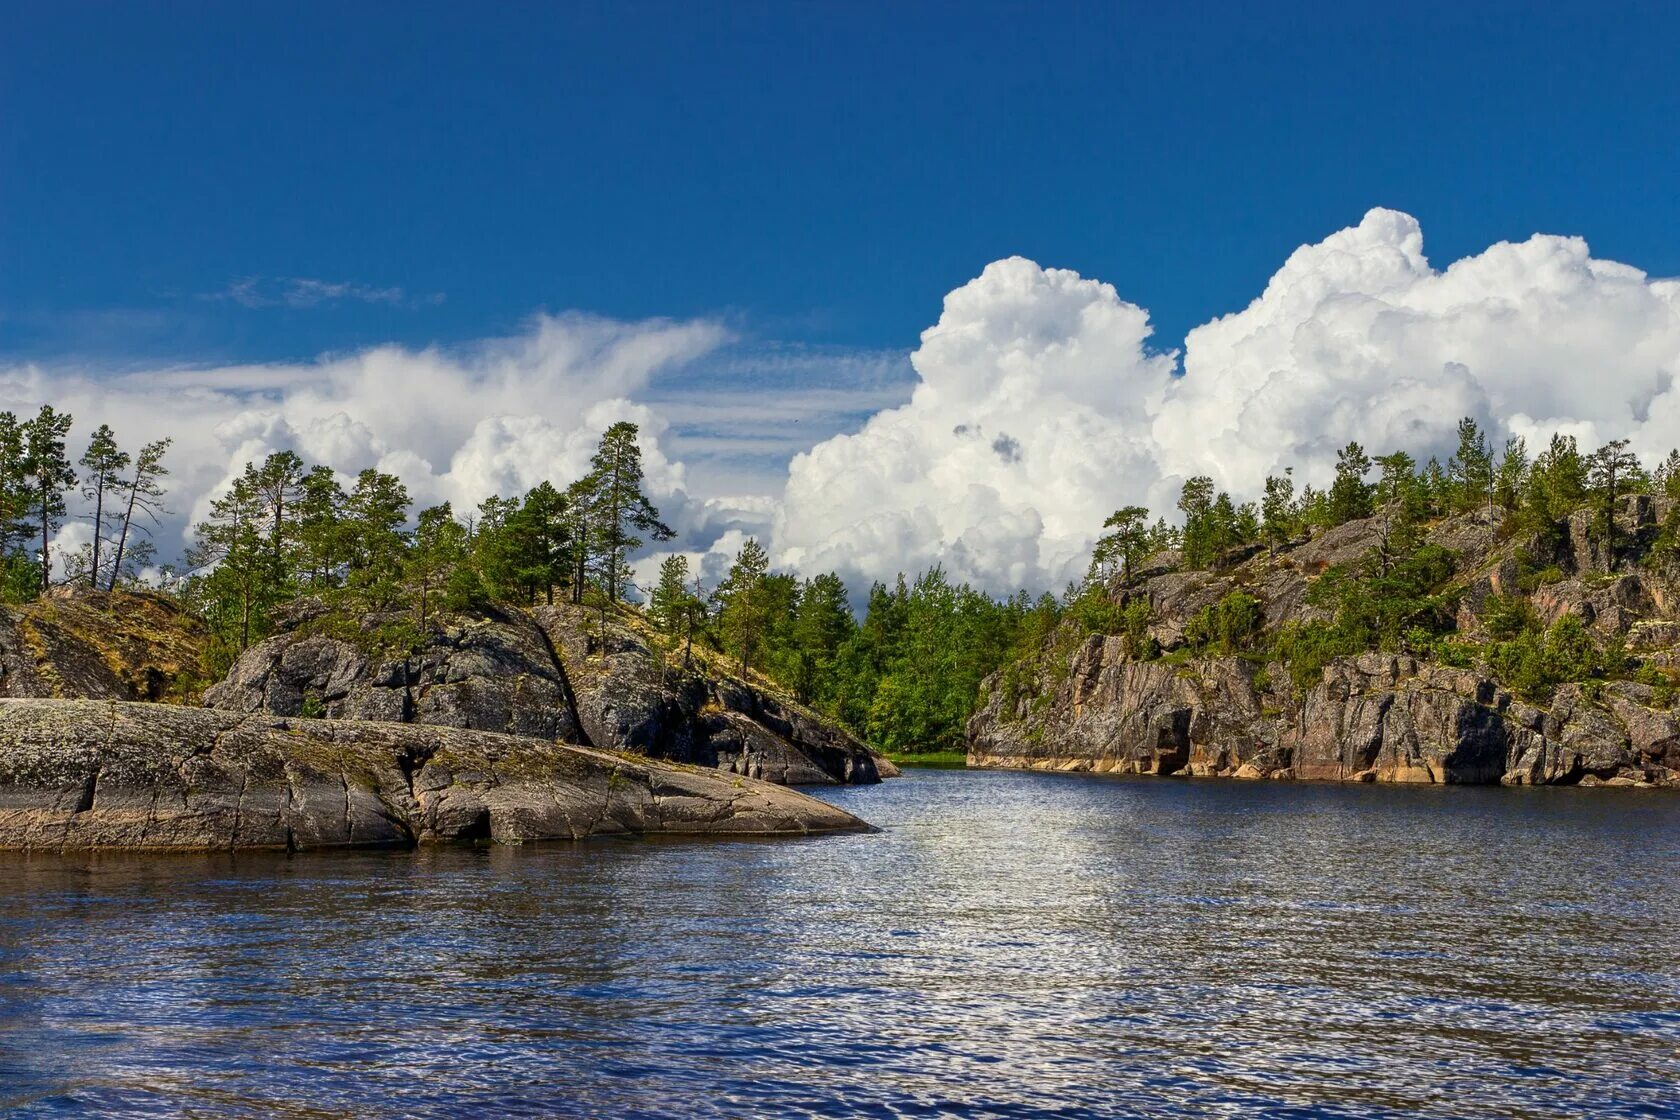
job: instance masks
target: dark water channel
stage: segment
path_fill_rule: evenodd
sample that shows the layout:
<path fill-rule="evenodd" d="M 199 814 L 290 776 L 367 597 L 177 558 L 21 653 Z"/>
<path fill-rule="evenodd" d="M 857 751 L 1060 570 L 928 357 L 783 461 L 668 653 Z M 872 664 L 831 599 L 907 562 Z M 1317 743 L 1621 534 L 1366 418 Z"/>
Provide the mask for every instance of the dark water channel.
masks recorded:
<path fill-rule="evenodd" d="M 883 834 L 777 843 L 616 842 L 296 856 L 42 858 L 0 854 L 0 1115 L 375 1117 L 416 1116 L 832 1116 L 1595 1117 L 1680 1115 L 1680 796 L 1663 792 L 1339 787 L 924 771 L 879 787 L 825 793 L 886 829 Z"/>

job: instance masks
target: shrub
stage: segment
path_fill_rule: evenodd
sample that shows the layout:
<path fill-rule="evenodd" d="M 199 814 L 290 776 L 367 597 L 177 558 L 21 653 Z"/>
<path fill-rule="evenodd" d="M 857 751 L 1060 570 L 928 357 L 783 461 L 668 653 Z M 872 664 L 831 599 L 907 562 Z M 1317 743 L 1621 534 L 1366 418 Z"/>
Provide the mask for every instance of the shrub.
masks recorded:
<path fill-rule="evenodd" d="M 1226 594 L 1217 602 L 1200 610 L 1186 625 L 1186 639 L 1189 645 L 1200 652 L 1227 655 L 1251 649 L 1260 635 L 1264 622 L 1264 612 L 1260 600 L 1244 591 L 1237 590 Z"/>

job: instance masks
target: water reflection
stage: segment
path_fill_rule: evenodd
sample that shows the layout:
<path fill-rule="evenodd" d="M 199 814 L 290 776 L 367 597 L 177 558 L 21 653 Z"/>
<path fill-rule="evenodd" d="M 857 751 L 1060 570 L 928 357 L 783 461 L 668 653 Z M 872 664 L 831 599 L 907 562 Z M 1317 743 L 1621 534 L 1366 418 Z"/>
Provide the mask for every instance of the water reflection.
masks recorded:
<path fill-rule="evenodd" d="M 0 1113 L 17 1114 L 328 1116 L 580 1115 L 661 1116 L 1652 1116 L 1672 1105 L 1680 1051 L 1680 798 L 1615 791 L 1416 789 L 1254 785 L 934 771 L 829 795 L 888 831 L 791 843 L 624 842 L 283 857 L 0 857 Z"/>

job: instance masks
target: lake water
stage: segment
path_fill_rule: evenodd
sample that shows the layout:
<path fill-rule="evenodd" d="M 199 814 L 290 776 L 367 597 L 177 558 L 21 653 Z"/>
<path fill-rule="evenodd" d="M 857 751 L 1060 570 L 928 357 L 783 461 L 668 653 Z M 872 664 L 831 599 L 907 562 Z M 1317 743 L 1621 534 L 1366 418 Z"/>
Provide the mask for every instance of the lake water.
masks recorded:
<path fill-rule="evenodd" d="M 0 1115 L 393 1116 L 1599 1117 L 1680 1115 L 1680 797 L 1665 792 L 1328 786 L 925 771 L 880 786 L 823 793 L 886 829 L 881 834 L 784 842 L 612 842 L 292 856 L 42 858 L 0 854 Z"/>

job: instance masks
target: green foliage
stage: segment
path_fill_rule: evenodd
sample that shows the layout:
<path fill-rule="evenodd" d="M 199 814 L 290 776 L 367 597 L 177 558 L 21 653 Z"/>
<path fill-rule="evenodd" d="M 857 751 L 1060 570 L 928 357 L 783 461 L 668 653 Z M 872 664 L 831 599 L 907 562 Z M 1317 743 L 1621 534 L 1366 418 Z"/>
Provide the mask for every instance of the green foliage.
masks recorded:
<path fill-rule="evenodd" d="M 1651 705 L 1660 708 L 1672 708 L 1680 697 L 1680 675 L 1674 670 L 1661 668 L 1651 665 L 1641 665 L 1633 676 L 1635 680 L 1652 688 Z"/>
<path fill-rule="evenodd" d="M 58 530 L 66 513 L 64 493 L 76 485 L 77 478 L 66 451 L 66 441 L 73 417 L 58 412 L 50 405 L 43 405 L 35 418 L 22 426 L 21 489 L 20 504 L 29 531 L 39 539 L 39 573 L 43 592 L 51 579 L 50 539 Z"/>
<path fill-rule="evenodd" d="M 726 578 L 715 593 L 720 627 L 723 633 L 725 648 L 739 659 L 740 671 L 744 674 L 753 666 L 773 620 L 771 593 L 765 582 L 768 571 L 768 555 L 756 539 L 748 537 L 741 547 Z"/>
<path fill-rule="evenodd" d="M 1124 579 L 1134 575 L 1138 566 L 1159 544 L 1147 521 L 1149 510 L 1138 506 L 1128 506 L 1109 516 L 1103 524 L 1108 531 L 1095 544 L 1087 578 L 1094 583 L 1117 577 Z"/>
<path fill-rule="evenodd" d="M 1294 503 L 1294 487 L 1291 470 L 1287 468 L 1283 477 L 1268 476 L 1265 480 L 1261 508 L 1261 534 L 1272 553 L 1292 539 L 1300 529 L 1301 516 Z"/>
<path fill-rule="evenodd" d="M 598 554 L 600 584 L 610 602 L 619 599 L 627 573 L 626 557 L 645 543 L 638 534 L 646 533 L 655 541 L 670 540 L 674 534 L 643 491 L 644 479 L 637 425 L 622 420 L 607 428 L 591 461 L 591 471 L 571 498 L 587 511 L 587 534 L 580 546 Z"/>
<path fill-rule="evenodd" d="M 37 597 L 41 584 L 40 563 L 20 552 L 13 552 L 0 558 L 0 601 L 11 603 L 23 603 L 32 601 Z"/>
<path fill-rule="evenodd" d="M 1184 564 L 1193 570 L 1220 565 L 1233 550 L 1257 541 L 1261 534 L 1261 516 L 1254 504 L 1236 505 L 1225 491 L 1214 493 L 1212 480 L 1206 476 L 1197 476 L 1184 483 L 1178 505 L 1186 517 L 1181 537 Z"/>
<path fill-rule="evenodd" d="M 1368 516 L 1372 513 L 1373 487 L 1365 482 L 1365 477 L 1372 468 L 1372 461 L 1358 442 L 1351 442 L 1339 452 L 1334 480 L 1328 496 L 1328 515 L 1332 525 L 1337 525 Z"/>
<path fill-rule="evenodd" d="M 1619 649 L 1601 649 L 1578 616 L 1569 614 L 1544 630 L 1531 620 L 1527 626 L 1510 637 L 1490 642 L 1486 650 L 1486 660 L 1498 679 L 1520 697 L 1536 703 L 1549 703 L 1557 686 L 1566 683 L 1602 680 L 1615 675 L 1626 667 Z"/>
<path fill-rule="evenodd" d="M 1226 594 L 1217 602 L 1201 609 L 1186 624 L 1186 643 L 1201 654 L 1228 655 L 1252 650 L 1260 636 L 1264 621 L 1264 610 L 1260 600 L 1240 589 Z"/>
<path fill-rule="evenodd" d="M 1458 427 L 1459 444 L 1455 455 L 1449 462 L 1447 470 L 1449 479 L 1452 508 L 1459 511 L 1472 510 L 1492 503 L 1494 484 L 1494 460 L 1485 435 L 1473 418 L 1466 417 L 1460 420 Z"/>

